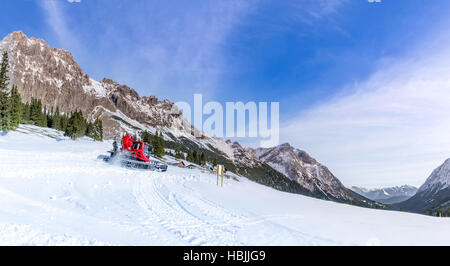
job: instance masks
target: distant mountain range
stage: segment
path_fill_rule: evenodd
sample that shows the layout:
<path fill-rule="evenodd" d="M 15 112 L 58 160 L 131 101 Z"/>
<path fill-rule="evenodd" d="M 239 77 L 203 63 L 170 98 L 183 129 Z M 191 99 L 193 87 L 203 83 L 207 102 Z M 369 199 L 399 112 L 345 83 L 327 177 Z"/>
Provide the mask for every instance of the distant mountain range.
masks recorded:
<path fill-rule="evenodd" d="M 406 200 L 412 197 L 416 193 L 418 189 L 416 187 L 408 185 L 399 186 L 382 188 L 369 189 L 355 186 L 351 186 L 351 190 L 372 200 L 385 204 L 392 204 L 401 202 Z"/>
<path fill-rule="evenodd" d="M 125 133 L 137 134 L 145 129 L 151 133 L 162 132 L 167 148 L 179 150 L 185 152 L 192 150 L 205 154 L 210 161 L 214 158 L 228 169 L 259 183 L 284 191 L 366 207 L 383 207 L 382 205 L 364 197 L 344 187 L 340 181 L 324 166 L 319 163 L 305 152 L 285 144 L 269 149 L 248 149 L 235 142 L 205 135 L 193 126 L 188 121 L 170 100 L 159 100 L 154 96 L 140 96 L 134 89 L 107 78 L 97 82 L 81 69 L 69 51 L 50 47 L 44 40 L 26 36 L 23 32 L 17 31 L 6 36 L 0 43 L 0 52 L 8 51 L 10 62 L 10 80 L 18 89 L 25 103 L 34 98 L 39 99 L 48 110 L 59 108 L 61 112 L 69 113 L 79 109 L 89 120 L 100 119 L 103 123 L 103 134 L 106 139 L 116 138 Z"/>
<path fill-rule="evenodd" d="M 450 209 L 450 159 L 447 159 L 443 164 L 434 170 L 423 185 L 418 190 L 414 196 L 405 201 L 392 205 L 392 208 L 407 211 L 428 214 L 431 209 L 434 212 L 439 209 L 446 211 Z"/>

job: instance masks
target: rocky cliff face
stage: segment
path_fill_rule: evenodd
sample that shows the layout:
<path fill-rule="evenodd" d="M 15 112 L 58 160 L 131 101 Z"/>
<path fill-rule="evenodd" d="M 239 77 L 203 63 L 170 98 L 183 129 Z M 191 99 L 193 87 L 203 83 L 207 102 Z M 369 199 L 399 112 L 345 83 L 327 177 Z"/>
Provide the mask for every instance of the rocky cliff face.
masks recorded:
<path fill-rule="evenodd" d="M 84 108 L 90 103 L 85 100 L 90 97 L 83 92 L 83 87 L 90 84 L 90 79 L 88 75 L 84 73 L 75 61 L 70 53 L 61 49 L 55 49 L 48 46 L 44 40 L 32 38 L 28 39 L 22 32 L 15 32 L 10 34 L 1 41 L 0 48 L 3 51 L 7 50 L 9 54 L 11 70 L 10 74 L 12 83 L 17 86 L 24 100 L 27 101 L 34 97 L 42 99 L 43 103 L 49 107 L 59 105 L 66 110 L 74 109 L 78 106 Z"/>
<path fill-rule="evenodd" d="M 29 38 L 22 32 L 13 32 L 4 38 L 0 43 L 0 50 L 9 52 L 11 70 L 10 74 L 12 83 L 18 87 L 24 101 L 30 101 L 32 97 L 40 99 L 48 109 L 59 107 L 61 112 L 70 112 L 78 109 L 90 118 L 100 117 L 104 124 L 105 138 L 117 137 L 124 132 L 132 132 L 139 129 L 147 129 L 151 130 L 158 127 L 165 128 L 172 128 L 187 135 L 191 135 L 191 126 L 180 113 L 172 112 L 173 104 L 167 100 L 159 101 L 155 96 L 145 97 L 140 97 L 135 90 L 106 78 L 99 82 L 89 77 L 76 62 L 71 53 L 62 49 L 51 48 L 43 39 Z"/>
<path fill-rule="evenodd" d="M 303 187 L 312 192 L 321 195 L 326 198 L 331 199 L 335 199 L 345 201 L 351 201 L 355 199 L 336 177 L 330 172 L 328 168 L 318 162 L 308 154 L 302 150 L 296 149 L 287 143 L 271 148 L 265 148 L 251 149 L 255 156 L 290 179 L 298 183 Z"/>

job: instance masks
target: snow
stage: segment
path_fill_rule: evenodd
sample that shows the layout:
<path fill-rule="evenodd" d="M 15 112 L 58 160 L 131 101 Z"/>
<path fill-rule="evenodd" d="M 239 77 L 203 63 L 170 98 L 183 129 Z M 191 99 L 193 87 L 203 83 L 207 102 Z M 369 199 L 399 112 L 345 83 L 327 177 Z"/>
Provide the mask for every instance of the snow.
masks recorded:
<path fill-rule="evenodd" d="M 252 182 L 242 177 L 224 180 L 224 187 L 216 187 L 216 176 L 205 171 L 170 166 L 166 173 L 126 169 L 99 161 L 97 157 L 111 148 L 111 142 L 96 142 L 86 139 L 73 141 L 62 136 L 60 131 L 29 126 L 21 126 L 19 130 L 0 137 L 0 245 L 375 245 L 449 245 L 450 220 L 446 219 L 399 212 L 367 209 L 281 192 Z"/>
<path fill-rule="evenodd" d="M 107 91 L 103 85 L 99 82 L 91 78 L 90 79 L 90 84 L 88 85 L 83 86 L 84 91 L 93 95 L 98 98 L 106 97 L 107 95 Z"/>
<path fill-rule="evenodd" d="M 226 141 L 221 140 L 217 140 L 215 143 L 216 148 L 224 153 L 230 160 L 234 161 L 234 151 L 231 146 L 232 146 L 231 143 L 227 143 Z"/>

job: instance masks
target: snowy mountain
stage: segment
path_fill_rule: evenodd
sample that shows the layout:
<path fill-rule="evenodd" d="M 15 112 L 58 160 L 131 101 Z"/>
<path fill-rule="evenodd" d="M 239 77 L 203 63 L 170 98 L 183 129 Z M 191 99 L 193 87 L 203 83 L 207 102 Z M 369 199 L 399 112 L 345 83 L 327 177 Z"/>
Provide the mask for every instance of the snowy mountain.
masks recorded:
<path fill-rule="evenodd" d="M 253 182 L 242 176 L 232 175 L 233 178 L 225 178 L 223 187 L 216 186 L 216 176 L 203 170 L 169 167 L 167 172 L 138 171 L 107 164 L 95 158 L 110 148 L 111 141 L 97 142 L 84 138 L 73 141 L 64 137 L 61 131 L 22 124 L 18 131 L 12 131 L 0 138 L 0 245 L 194 245 L 198 246 L 221 245 L 227 246 L 242 245 L 447 245 L 450 232 L 448 220 L 409 213 L 362 208 L 279 191 Z"/>
<path fill-rule="evenodd" d="M 160 101 L 155 96 L 145 97 L 140 97 L 134 89 L 105 78 L 100 82 L 93 79 L 81 69 L 74 59 L 71 53 L 66 50 L 51 48 L 43 39 L 29 38 L 22 32 L 18 31 L 8 35 L 0 43 L 0 50 L 9 52 L 11 71 L 11 83 L 16 85 L 24 101 L 30 101 L 31 97 L 39 98 L 48 109 L 59 107 L 61 112 L 70 112 L 78 109 L 91 118 L 101 118 L 104 126 L 104 134 L 106 138 L 116 137 L 125 132 L 133 133 L 139 130 L 146 129 L 153 132 L 157 128 L 168 130 L 177 137 L 182 136 L 191 137 L 194 129 L 180 113 L 172 112 L 173 103 L 166 100 Z"/>
<path fill-rule="evenodd" d="M 377 201 L 386 204 L 391 204 L 401 202 L 406 200 L 413 196 L 418 190 L 416 187 L 408 185 L 399 186 L 382 188 L 369 189 L 355 186 L 353 186 L 350 188 L 357 193 L 375 201 Z"/>
<path fill-rule="evenodd" d="M 434 170 L 423 185 L 419 189 L 415 195 L 406 201 L 396 204 L 393 207 L 397 209 L 421 213 L 428 213 L 430 209 L 436 210 L 439 209 L 446 210 L 450 209 L 450 159 L 447 159 L 443 164 Z"/>
<path fill-rule="evenodd" d="M 294 148 L 290 144 L 286 143 L 272 148 L 267 148 L 247 149 L 250 151 L 263 162 L 267 164 L 314 195 L 321 198 L 342 202 L 351 202 L 360 204 L 366 201 L 342 185 L 342 183 L 330 172 L 328 168 L 318 162 L 304 151 Z"/>
<path fill-rule="evenodd" d="M 254 152 L 243 147 L 238 143 L 204 135 L 191 125 L 174 104 L 168 100 L 159 100 L 154 96 L 142 97 L 133 89 L 106 78 L 101 81 L 96 81 L 83 71 L 69 51 L 50 47 L 44 40 L 26 36 L 23 32 L 18 31 L 8 35 L 0 43 L 0 51 L 9 51 L 11 84 L 16 84 L 24 102 L 30 101 L 32 97 L 40 99 L 47 110 L 59 108 L 63 113 L 80 110 L 91 120 L 98 118 L 102 120 L 105 139 L 116 138 L 126 132 L 132 134 L 145 130 L 153 133 L 157 130 L 163 133 L 167 148 L 180 150 L 186 153 L 188 148 L 206 154 L 207 158 L 216 158 L 219 163 L 224 164 L 227 169 L 246 176 L 255 181 L 283 191 L 297 193 L 364 206 L 373 206 L 367 200 L 344 188 L 340 182 L 323 166 L 315 162 L 307 163 L 312 159 L 306 154 L 297 153 L 297 159 L 301 160 L 303 164 L 292 164 L 290 168 L 280 168 L 274 159 L 269 160 L 265 157 L 259 157 Z"/>
<path fill-rule="evenodd" d="M 449 187 L 450 185 L 450 159 L 447 159 L 444 163 L 433 171 L 424 184 L 420 187 L 418 192 L 435 191 L 440 191 L 445 189 Z"/>

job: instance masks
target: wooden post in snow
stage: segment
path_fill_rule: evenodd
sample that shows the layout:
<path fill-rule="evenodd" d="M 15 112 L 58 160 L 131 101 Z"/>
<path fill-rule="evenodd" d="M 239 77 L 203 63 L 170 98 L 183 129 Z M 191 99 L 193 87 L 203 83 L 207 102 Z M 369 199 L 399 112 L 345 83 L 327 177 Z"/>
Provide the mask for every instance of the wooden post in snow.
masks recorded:
<path fill-rule="evenodd" d="M 217 165 L 216 171 L 217 173 L 217 186 L 219 186 L 219 174 L 221 177 L 221 185 L 223 188 L 223 182 L 224 166 L 222 165 Z"/>

